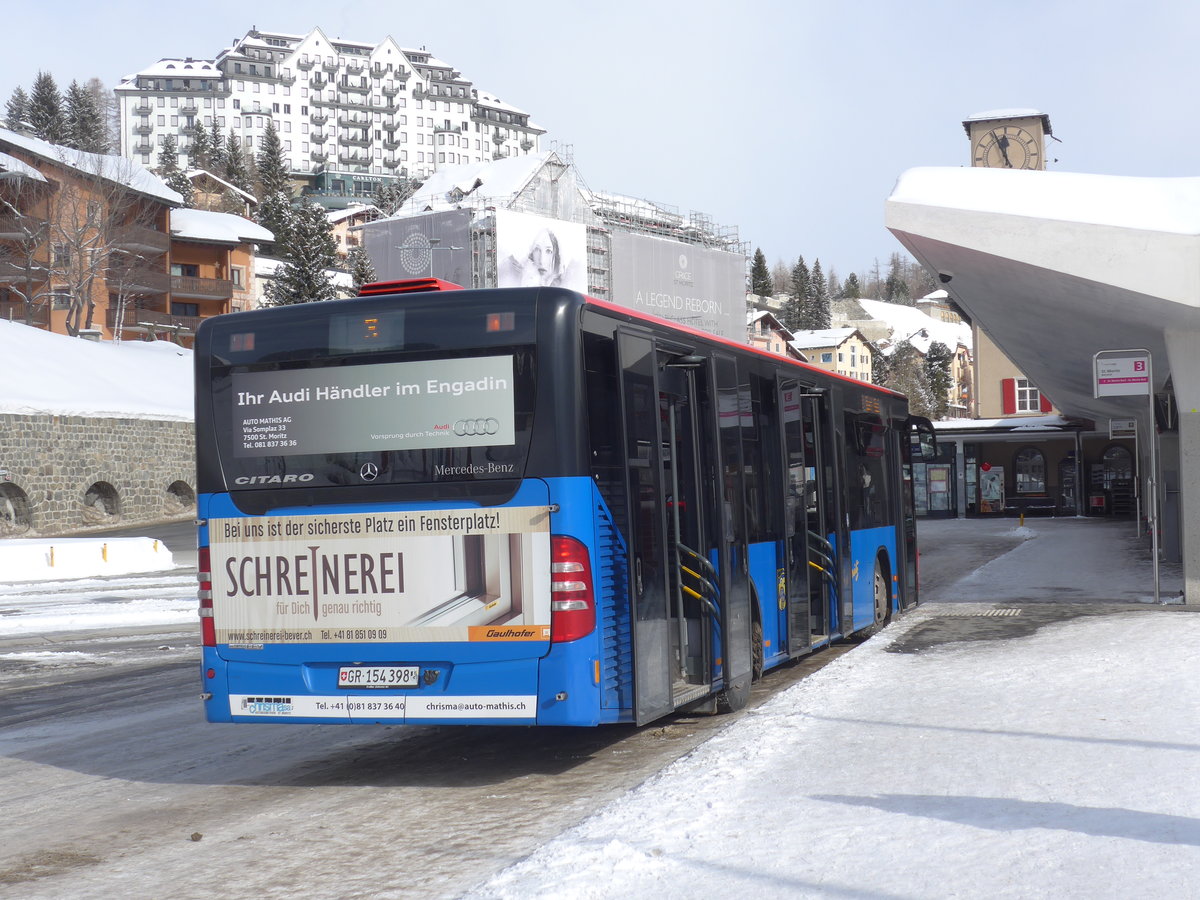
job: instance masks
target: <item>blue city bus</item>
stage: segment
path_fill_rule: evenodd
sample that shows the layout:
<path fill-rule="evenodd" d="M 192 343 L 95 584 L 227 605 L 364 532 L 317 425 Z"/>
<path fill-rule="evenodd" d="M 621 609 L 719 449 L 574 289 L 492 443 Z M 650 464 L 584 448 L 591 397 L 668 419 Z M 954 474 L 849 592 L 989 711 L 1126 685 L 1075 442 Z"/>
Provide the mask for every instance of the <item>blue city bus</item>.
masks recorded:
<path fill-rule="evenodd" d="M 877 629 L 919 600 L 910 462 L 932 430 L 897 393 L 560 288 L 466 290 L 432 279 L 367 285 L 357 299 L 279 307 L 207 319 L 195 339 L 203 701 L 209 722 L 641 725 L 677 711 L 737 710 L 760 674 L 848 636 Z"/>

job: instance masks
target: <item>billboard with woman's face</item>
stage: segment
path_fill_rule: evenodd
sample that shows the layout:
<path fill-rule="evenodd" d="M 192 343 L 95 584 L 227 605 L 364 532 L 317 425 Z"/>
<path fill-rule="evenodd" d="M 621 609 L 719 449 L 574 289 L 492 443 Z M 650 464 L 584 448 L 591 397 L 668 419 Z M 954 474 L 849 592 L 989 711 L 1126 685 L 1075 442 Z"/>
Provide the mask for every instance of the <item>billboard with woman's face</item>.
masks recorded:
<path fill-rule="evenodd" d="M 586 293 L 588 288 L 586 270 L 586 229 L 584 225 L 499 209 L 496 213 L 497 285 L 501 287 L 556 286 Z"/>

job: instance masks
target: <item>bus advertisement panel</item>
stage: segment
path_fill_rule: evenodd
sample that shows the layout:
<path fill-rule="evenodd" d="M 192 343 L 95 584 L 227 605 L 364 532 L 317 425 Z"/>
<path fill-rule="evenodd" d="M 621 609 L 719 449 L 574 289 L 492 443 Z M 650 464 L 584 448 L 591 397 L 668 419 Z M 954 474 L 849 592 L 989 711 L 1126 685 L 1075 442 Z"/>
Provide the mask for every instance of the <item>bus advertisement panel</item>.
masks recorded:
<path fill-rule="evenodd" d="M 230 646 L 358 642 L 481 641 L 550 640 L 550 579 L 535 574 L 549 572 L 549 510 L 544 507 L 505 507 L 485 510 L 468 509 L 358 514 L 281 515 L 211 519 L 209 525 L 213 603 L 217 641 Z"/>

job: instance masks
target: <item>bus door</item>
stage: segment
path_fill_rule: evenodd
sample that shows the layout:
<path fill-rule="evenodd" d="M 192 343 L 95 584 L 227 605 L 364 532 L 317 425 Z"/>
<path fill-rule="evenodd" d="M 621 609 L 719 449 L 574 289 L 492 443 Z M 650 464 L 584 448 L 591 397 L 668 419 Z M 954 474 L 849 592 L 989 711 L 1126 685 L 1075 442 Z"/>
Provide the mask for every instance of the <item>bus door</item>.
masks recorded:
<path fill-rule="evenodd" d="M 794 658 L 811 645 L 814 626 L 820 623 L 820 609 L 825 588 L 821 576 L 820 560 L 808 543 L 810 506 L 816 503 L 815 460 L 809 458 L 805 445 L 803 404 L 817 396 L 804 390 L 796 380 L 780 378 L 778 382 L 778 408 L 781 412 L 783 448 L 786 471 L 784 563 L 786 582 L 787 622 L 787 653 Z"/>
<path fill-rule="evenodd" d="M 621 377 L 621 403 L 629 493 L 629 565 L 634 677 L 634 718 L 639 726 L 674 710 L 670 623 L 665 488 L 663 481 L 656 355 L 651 338 L 622 330 L 618 332 L 618 348 Z"/>
<path fill-rule="evenodd" d="M 716 631 L 720 622 L 721 595 L 718 572 L 714 564 L 716 541 L 713 536 L 715 467 L 708 362 L 690 352 L 691 348 L 676 347 L 660 341 L 657 345 L 659 372 L 658 393 L 667 535 L 673 703 L 677 707 L 710 695 L 714 678 L 713 665 Z"/>
<path fill-rule="evenodd" d="M 807 604 L 808 634 L 812 643 L 826 641 L 833 632 L 833 613 L 840 601 L 839 553 L 836 490 L 836 455 L 832 451 L 827 423 L 828 394 L 818 389 L 800 386 L 797 396 L 798 423 L 785 422 L 785 437 L 790 478 L 800 484 L 801 496 L 798 500 L 801 522 L 797 522 L 796 563 L 793 569 L 804 568 L 803 579 L 796 573 L 798 607 Z M 789 646 L 789 652 L 798 652 L 802 646 Z M 798 551 L 801 544 L 804 549 L 804 556 Z M 789 583 L 789 600 L 793 594 Z M 800 614 L 798 610 L 796 622 L 798 626 Z"/>

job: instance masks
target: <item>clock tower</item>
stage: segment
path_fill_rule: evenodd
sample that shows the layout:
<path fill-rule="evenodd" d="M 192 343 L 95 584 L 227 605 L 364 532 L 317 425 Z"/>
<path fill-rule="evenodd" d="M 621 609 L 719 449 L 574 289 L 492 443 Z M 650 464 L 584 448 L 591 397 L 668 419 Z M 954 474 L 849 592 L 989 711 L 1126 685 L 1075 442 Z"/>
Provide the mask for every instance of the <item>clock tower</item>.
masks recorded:
<path fill-rule="evenodd" d="M 1045 140 L 1052 132 L 1048 115 L 1032 109 L 994 110 L 976 114 L 963 121 L 963 125 L 971 144 L 971 165 L 980 167 L 1043 170 L 1046 166 Z"/>

